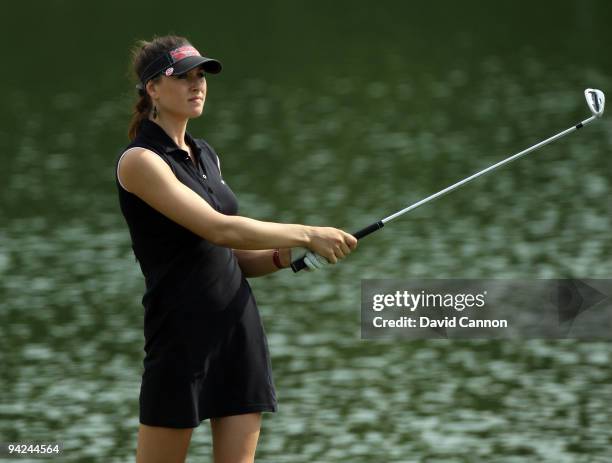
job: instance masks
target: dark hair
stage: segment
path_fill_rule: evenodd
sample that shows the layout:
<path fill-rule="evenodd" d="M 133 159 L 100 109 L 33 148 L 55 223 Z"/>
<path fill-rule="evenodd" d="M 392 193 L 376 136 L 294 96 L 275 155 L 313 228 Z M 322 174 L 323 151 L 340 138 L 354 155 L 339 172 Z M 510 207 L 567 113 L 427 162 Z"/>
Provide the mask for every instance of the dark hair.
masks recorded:
<path fill-rule="evenodd" d="M 189 41 L 183 37 L 171 35 L 155 37 L 150 41 L 141 40 L 137 41 L 131 51 L 132 60 L 130 73 L 136 78 L 136 82 L 140 83 L 140 76 L 147 66 L 162 54 L 178 47 L 188 45 Z M 153 107 L 151 99 L 145 88 L 137 90 L 139 97 L 133 108 L 133 112 L 128 131 L 128 138 L 133 141 L 137 134 L 140 125 L 143 120 L 147 119 Z M 159 79 L 159 75 L 150 80 Z"/>

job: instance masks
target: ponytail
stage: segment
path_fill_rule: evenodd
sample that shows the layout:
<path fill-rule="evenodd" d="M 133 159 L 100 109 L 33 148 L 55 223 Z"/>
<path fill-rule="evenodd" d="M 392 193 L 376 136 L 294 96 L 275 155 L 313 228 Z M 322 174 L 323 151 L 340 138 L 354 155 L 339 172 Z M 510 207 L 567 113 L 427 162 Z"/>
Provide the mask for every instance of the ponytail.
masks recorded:
<path fill-rule="evenodd" d="M 134 105 L 131 120 L 129 125 L 128 134 L 128 138 L 132 141 L 136 138 L 138 131 L 139 127 L 143 120 L 147 119 L 152 109 L 152 104 L 150 96 L 145 91 L 139 90 L 139 98 Z"/>

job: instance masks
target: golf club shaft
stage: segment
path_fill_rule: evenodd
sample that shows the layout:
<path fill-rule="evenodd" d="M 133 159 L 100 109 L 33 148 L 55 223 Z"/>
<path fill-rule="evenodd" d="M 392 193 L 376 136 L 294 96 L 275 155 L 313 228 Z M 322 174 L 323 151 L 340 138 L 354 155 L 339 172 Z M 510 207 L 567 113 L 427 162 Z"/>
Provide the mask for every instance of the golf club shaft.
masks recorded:
<path fill-rule="evenodd" d="M 579 123 L 528 148 L 497 163 L 462 180 L 403 209 L 383 219 L 382 222 L 384 224 L 430 201 L 446 194 L 462 186 L 479 177 L 519 158 L 564 136 L 581 128 L 596 118 L 592 115 L 591 117 Z"/>
<path fill-rule="evenodd" d="M 534 145 L 495 164 L 464 179 L 407 207 L 391 215 L 369 225 L 352 234 L 358 239 L 360 239 L 382 228 L 387 223 L 420 206 L 429 202 L 454 190 L 485 174 L 494 170 L 523 156 L 564 136 L 581 128 L 585 125 L 596 119 L 596 116 L 591 116 L 585 120 Z M 293 271 L 297 272 L 306 267 L 303 257 L 290 264 Z"/>

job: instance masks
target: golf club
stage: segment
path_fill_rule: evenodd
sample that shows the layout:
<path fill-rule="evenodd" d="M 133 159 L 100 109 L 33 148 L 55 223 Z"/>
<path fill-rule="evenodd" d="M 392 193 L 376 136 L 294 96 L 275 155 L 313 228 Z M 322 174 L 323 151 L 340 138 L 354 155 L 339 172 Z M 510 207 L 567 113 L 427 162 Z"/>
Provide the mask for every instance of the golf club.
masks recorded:
<path fill-rule="evenodd" d="M 358 240 L 382 228 L 387 223 L 424 204 L 448 193 L 483 175 L 496 169 L 529 153 L 558 139 L 570 133 L 579 129 L 603 115 L 605 103 L 605 95 L 601 90 L 588 88 L 583 92 L 592 115 L 588 118 L 579 123 L 528 148 L 491 166 L 468 177 L 407 207 L 389 216 L 371 224 L 353 234 Z M 306 267 L 303 256 L 291 263 L 291 267 L 294 272 L 298 272 Z"/>

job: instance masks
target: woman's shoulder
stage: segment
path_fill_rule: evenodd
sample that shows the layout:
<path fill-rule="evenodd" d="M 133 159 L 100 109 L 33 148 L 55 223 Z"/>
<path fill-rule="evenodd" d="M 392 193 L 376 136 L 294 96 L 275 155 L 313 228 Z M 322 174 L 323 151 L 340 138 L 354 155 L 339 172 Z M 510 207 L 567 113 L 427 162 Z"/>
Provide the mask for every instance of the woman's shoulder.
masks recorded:
<path fill-rule="evenodd" d="M 138 146 L 129 146 L 123 150 L 119 157 L 119 162 L 128 158 L 130 158 L 132 163 L 140 164 L 159 165 L 159 161 L 163 161 L 163 164 L 169 164 L 168 160 L 163 156 L 162 156 L 155 150 L 150 147 Z"/>
<path fill-rule="evenodd" d="M 136 144 L 130 144 L 121 150 L 117 156 L 116 161 L 117 166 L 121 164 L 122 160 L 129 157 L 133 159 L 133 158 L 137 158 L 143 162 L 150 162 L 151 157 L 160 157 L 157 152 L 149 147 L 145 146 L 141 146 Z"/>
<path fill-rule="evenodd" d="M 130 185 L 136 179 L 154 176 L 168 179 L 167 173 L 174 172 L 167 160 L 151 149 L 139 146 L 131 146 L 124 150 L 118 158 L 116 165 L 116 176 L 119 183 L 126 191 L 131 192 Z"/>

